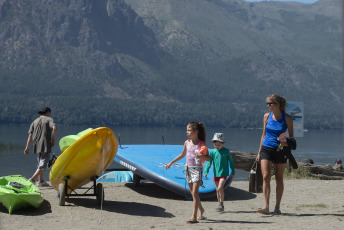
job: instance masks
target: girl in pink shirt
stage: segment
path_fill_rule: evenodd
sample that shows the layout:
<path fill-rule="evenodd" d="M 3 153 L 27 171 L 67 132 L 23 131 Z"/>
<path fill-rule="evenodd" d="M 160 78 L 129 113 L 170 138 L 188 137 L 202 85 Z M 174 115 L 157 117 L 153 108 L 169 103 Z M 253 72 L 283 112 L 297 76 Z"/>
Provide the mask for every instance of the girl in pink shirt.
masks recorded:
<path fill-rule="evenodd" d="M 192 217 L 187 220 L 188 223 L 196 223 L 200 220 L 205 219 L 203 215 L 204 211 L 205 211 L 202 206 L 199 195 L 199 188 L 202 183 L 203 167 L 202 163 L 209 158 L 208 150 L 205 143 L 206 137 L 206 133 L 205 128 L 203 123 L 191 122 L 187 126 L 187 135 L 189 139 L 185 141 L 184 146 L 182 153 L 173 160 L 168 164 L 166 165 L 166 169 L 170 168 L 171 165 L 185 157 L 185 155 L 187 156 L 186 160 L 185 171 L 185 178 L 189 186 L 193 199 L 193 212 Z M 197 218 L 197 210 L 200 210 L 200 214 Z"/>

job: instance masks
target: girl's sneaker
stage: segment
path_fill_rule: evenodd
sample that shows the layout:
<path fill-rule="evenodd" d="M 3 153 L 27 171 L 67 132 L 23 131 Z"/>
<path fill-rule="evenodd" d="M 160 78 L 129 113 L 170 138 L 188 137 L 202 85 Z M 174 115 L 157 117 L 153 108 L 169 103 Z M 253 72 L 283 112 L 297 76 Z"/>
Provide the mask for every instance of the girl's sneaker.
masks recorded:
<path fill-rule="evenodd" d="M 35 181 L 34 180 L 30 178 L 29 181 L 33 184 L 35 185 Z"/>

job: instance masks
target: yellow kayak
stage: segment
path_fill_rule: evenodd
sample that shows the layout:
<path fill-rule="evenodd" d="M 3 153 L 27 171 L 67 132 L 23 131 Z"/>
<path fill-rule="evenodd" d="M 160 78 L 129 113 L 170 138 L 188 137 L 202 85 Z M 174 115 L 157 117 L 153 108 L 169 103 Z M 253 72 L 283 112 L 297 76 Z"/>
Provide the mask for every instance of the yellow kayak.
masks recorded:
<path fill-rule="evenodd" d="M 109 166 L 116 156 L 118 145 L 117 138 L 110 128 L 101 127 L 96 129 L 90 130 L 84 134 L 67 148 L 63 152 L 56 160 L 50 171 L 50 182 L 53 188 L 58 191 L 59 189 L 59 184 L 63 184 L 66 179 L 68 179 L 68 189 L 67 194 L 70 194 L 71 189 L 76 189 L 88 183 L 93 180 L 93 178 L 97 177 Z"/>

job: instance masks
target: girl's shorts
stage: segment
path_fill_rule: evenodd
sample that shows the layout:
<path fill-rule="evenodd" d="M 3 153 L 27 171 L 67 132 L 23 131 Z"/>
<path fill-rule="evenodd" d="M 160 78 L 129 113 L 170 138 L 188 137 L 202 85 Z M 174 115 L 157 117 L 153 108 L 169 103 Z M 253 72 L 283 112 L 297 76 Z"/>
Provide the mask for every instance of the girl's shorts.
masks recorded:
<path fill-rule="evenodd" d="M 277 149 L 267 147 L 263 146 L 262 146 L 261 150 L 260 154 L 261 152 L 260 160 L 268 160 L 278 164 L 283 164 L 287 162 L 287 158 L 285 154 L 283 154 L 283 151 L 279 151 L 278 153 Z"/>
<path fill-rule="evenodd" d="M 226 180 L 227 178 L 227 176 L 222 176 L 224 177 L 214 177 L 213 180 L 214 182 L 219 181 L 221 180 L 219 179 L 223 179 Z"/>
<path fill-rule="evenodd" d="M 185 176 L 186 182 L 190 184 L 191 183 L 195 183 L 199 181 L 202 181 L 203 171 L 203 167 L 193 166 L 187 166 L 186 164 L 185 169 Z"/>

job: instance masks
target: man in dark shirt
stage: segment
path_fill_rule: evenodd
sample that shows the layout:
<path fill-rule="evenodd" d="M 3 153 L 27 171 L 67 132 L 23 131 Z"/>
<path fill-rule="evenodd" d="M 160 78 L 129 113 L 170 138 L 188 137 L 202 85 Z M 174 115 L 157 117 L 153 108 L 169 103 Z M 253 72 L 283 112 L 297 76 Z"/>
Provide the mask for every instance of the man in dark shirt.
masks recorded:
<path fill-rule="evenodd" d="M 24 153 L 25 155 L 29 155 L 29 146 L 33 140 L 33 148 L 34 148 L 33 152 L 37 154 L 37 163 L 38 161 L 37 169 L 33 176 L 29 180 L 35 185 L 35 180 L 38 176 L 38 186 L 42 187 L 45 186 L 49 186 L 49 184 L 43 180 L 43 174 L 46 168 L 50 158 L 51 148 L 55 145 L 56 131 L 57 131 L 56 126 L 53 120 L 50 116 L 51 115 L 51 111 L 49 107 L 44 107 L 38 112 L 40 116 L 32 122 L 29 131 L 29 135 Z"/>

